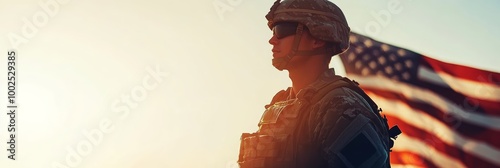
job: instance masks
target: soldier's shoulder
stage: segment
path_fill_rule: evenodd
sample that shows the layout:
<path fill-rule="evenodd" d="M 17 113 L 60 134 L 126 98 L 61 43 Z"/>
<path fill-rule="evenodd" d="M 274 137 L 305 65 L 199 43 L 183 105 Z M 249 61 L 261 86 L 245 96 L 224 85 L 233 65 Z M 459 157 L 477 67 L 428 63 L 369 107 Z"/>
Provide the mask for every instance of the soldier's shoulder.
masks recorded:
<path fill-rule="evenodd" d="M 369 112 L 370 108 L 367 102 L 357 93 L 349 87 L 338 87 L 322 91 L 327 93 L 316 102 L 310 102 L 313 104 L 313 108 L 320 113 L 336 113 L 341 114 L 350 111 L 364 111 Z"/>
<path fill-rule="evenodd" d="M 281 101 L 286 100 L 289 95 L 290 95 L 291 87 L 289 87 L 285 90 L 281 90 L 276 93 L 273 97 L 270 103 L 266 105 L 265 106 L 266 110 L 270 105 L 272 105 L 277 102 Z"/>
<path fill-rule="evenodd" d="M 321 91 L 324 92 L 322 97 L 318 98 L 316 102 L 310 102 L 314 104 L 319 104 L 324 105 L 329 104 L 340 101 L 352 102 L 357 100 L 358 99 L 357 97 L 353 95 L 352 90 L 346 87 L 337 87 L 339 88 L 335 88 L 328 90 Z"/>

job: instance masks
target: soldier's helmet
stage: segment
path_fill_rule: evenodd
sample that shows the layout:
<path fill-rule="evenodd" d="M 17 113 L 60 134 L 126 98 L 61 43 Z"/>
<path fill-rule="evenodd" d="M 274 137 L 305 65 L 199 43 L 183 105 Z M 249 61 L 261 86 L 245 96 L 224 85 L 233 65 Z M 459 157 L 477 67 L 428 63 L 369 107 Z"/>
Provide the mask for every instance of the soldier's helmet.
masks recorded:
<path fill-rule="evenodd" d="M 277 0 L 271 8 L 270 12 L 266 16 L 269 28 L 272 29 L 275 23 L 282 22 L 297 22 L 307 27 L 311 35 L 316 38 L 333 44 L 339 50 L 333 55 L 341 53 L 348 49 L 349 45 L 349 37 L 350 29 L 343 13 L 339 7 L 333 3 L 327 0 L 285 0 L 281 2 L 281 0 Z"/>

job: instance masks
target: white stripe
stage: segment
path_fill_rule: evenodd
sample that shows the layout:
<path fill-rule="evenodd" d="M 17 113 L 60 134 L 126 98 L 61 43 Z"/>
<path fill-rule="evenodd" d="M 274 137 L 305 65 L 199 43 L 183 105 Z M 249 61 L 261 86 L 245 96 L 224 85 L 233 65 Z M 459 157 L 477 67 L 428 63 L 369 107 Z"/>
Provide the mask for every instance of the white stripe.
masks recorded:
<path fill-rule="evenodd" d="M 419 67 L 418 76 L 420 79 L 437 84 L 444 86 L 449 87 L 458 92 L 471 97 L 483 100 L 496 101 L 500 101 L 500 88 L 496 85 L 485 83 L 478 82 L 471 80 L 459 78 L 453 76 L 443 72 L 435 72 L 425 67 Z M 477 79 L 480 80 L 488 80 L 486 79 Z"/>
<path fill-rule="evenodd" d="M 411 86 L 397 81 L 391 80 L 381 76 L 374 76 L 362 77 L 355 75 L 348 74 L 349 77 L 359 82 L 361 87 L 373 88 L 391 91 L 403 95 L 407 98 L 414 101 L 419 101 L 424 102 L 433 106 L 444 112 L 446 114 L 450 114 L 456 116 L 458 120 L 463 120 L 474 124 L 490 128 L 496 130 L 500 130 L 500 117 L 492 116 L 485 115 L 474 112 L 475 109 L 468 109 L 466 110 L 462 107 L 467 107 L 471 106 L 467 104 L 463 105 L 457 105 L 451 102 L 445 98 L 429 90 Z"/>
<path fill-rule="evenodd" d="M 399 136 L 397 140 L 393 149 L 395 151 L 402 151 L 400 152 L 409 151 L 415 153 L 432 162 L 437 166 L 439 167 L 448 168 L 465 168 L 466 166 L 458 160 L 455 159 L 448 156 L 448 155 L 444 154 L 423 142 L 418 139 L 415 139 L 407 136 L 403 135 Z"/>
<path fill-rule="evenodd" d="M 429 69 L 424 67 L 419 67 L 418 70 L 418 78 L 425 81 L 431 82 L 435 84 L 443 86 L 448 87 L 447 83 L 438 75 Z"/>
<path fill-rule="evenodd" d="M 454 146 L 466 152 L 489 161 L 497 165 L 500 165 L 500 150 L 486 143 L 479 141 L 467 138 L 461 135 L 456 133 L 447 126 L 440 121 L 436 119 L 424 112 L 417 110 L 413 109 L 403 102 L 399 101 L 391 101 L 379 96 L 370 93 L 370 96 L 378 105 L 384 109 L 383 114 L 390 116 L 396 117 L 400 119 L 408 124 L 432 134 L 439 138 L 442 141 L 449 145 Z M 403 132 L 404 135 L 404 129 Z"/>

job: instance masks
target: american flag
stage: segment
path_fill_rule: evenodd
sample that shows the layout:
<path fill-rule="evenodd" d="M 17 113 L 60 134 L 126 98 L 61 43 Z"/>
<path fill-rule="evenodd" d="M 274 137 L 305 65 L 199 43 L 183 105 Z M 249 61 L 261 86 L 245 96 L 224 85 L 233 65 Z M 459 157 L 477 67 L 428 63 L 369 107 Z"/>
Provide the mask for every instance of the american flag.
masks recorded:
<path fill-rule="evenodd" d="M 389 125 L 398 125 L 403 132 L 397 139 L 391 154 L 391 167 L 448 167 L 453 168 L 468 167 L 481 168 L 500 167 L 500 73 L 493 72 L 444 62 L 404 49 L 376 41 L 370 38 L 351 32 L 349 50 L 340 55 L 348 77 L 356 81 L 383 110 L 382 115 L 386 115 L 389 121 Z"/>

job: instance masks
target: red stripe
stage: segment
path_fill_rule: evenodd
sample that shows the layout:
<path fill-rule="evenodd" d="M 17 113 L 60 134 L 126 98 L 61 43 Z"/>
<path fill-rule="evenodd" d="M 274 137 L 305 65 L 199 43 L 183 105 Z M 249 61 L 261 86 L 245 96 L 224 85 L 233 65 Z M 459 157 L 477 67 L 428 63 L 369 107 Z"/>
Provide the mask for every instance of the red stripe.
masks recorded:
<path fill-rule="evenodd" d="M 449 128 L 459 134 L 465 137 L 479 141 L 484 142 L 492 146 L 500 149 L 500 141 L 497 140 L 500 139 L 500 131 L 492 129 L 488 127 L 480 126 L 469 122 L 453 115 L 446 114 L 442 111 L 428 104 L 420 102 L 415 102 L 408 99 L 402 95 L 397 93 L 374 89 L 365 89 L 366 93 L 375 94 L 382 97 L 388 100 L 397 101 L 403 102 L 413 109 L 417 109 L 428 114 L 437 120 L 441 121 L 444 124 Z M 384 109 L 383 107 L 380 108 Z"/>
<path fill-rule="evenodd" d="M 457 105 L 469 111 L 480 114 L 491 115 L 500 117 L 500 102 L 481 99 L 476 98 L 472 98 L 457 92 L 449 87 L 445 87 L 431 83 L 432 82 L 419 81 L 417 85 L 418 87 L 426 89 L 435 93 Z M 478 91 L 484 91 L 479 87 Z"/>
<path fill-rule="evenodd" d="M 390 154 L 390 158 L 391 164 L 411 165 L 417 166 L 420 167 L 432 168 L 436 168 L 439 166 L 437 166 L 433 163 L 425 158 L 419 155 L 409 151 L 392 151 Z"/>
<path fill-rule="evenodd" d="M 422 56 L 421 64 L 432 69 L 437 72 L 443 72 L 452 76 L 453 76 L 478 82 L 491 84 L 493 85 L 500 86 L 500 73 L 492 72 L 493 71 L 482 70 L 474 68 L 451 63 L 447 63 L 434 59 L 424 56 Z"/>
<path fill-rule="evenodd" d="M 408 86 L 411 86 L 430 91 L 447 100 L 452 103 L 468 112 L 480 114 L 485 115 L 489 115 L 497 117 L 500 117 L 500 102 L 468 97 L 448 87 L 445 87 L 428 82 L 422 81 L 417 81 L 419 82 L 412 83 Z M 375 89 L 377 88 L 372 88 L 368 86 L 363 85 L 363 83 L 360 83 L 360 87 L 361 87 L 365 90 Z M 481 89 L 477 90 L 481 92 Z"/>
<path fill-rule="evenodd" d="M 434 148 L 442 153 L 447 155 L 460 161 L 468 167 L 494 167 L 498 166 L 481 158 L 474 155 L 468 153 L 454 146 L 449 145 L 444 142 L 435 135 L 433 134 L 412 126 L 401 120 L 399 118 L 388 115 L 387 116 L 390 124 L 397 124 L 402 131 L 404 135 L 418 139 L 425 143 L 430 147 Z M 397 138 L 394 145 L 397 147 Z M 430 152 L 428 157 L 431 157 Z"/>

